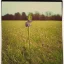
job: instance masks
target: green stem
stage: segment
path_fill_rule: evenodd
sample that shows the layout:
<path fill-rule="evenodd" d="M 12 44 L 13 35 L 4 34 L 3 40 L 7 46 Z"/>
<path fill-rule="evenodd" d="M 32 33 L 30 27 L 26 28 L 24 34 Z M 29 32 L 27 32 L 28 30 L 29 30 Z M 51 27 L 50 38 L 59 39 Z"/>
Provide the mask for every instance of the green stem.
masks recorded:
<path fill-rule="evenodd" d="M 29 52 L 30 60 L 30 64 L 31 64 L 31 55 L 30 44 L 30 35 L 29 31 L 30 33 L 30 28 L 28 26 L 28 38 L 29 48 Z"/>

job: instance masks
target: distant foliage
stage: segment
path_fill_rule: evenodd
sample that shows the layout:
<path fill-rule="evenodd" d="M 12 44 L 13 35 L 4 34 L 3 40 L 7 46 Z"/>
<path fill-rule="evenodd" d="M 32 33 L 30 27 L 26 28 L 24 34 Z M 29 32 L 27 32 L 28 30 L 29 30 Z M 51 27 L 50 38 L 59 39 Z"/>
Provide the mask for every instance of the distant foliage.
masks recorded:
<path fill-rule="evenodd" d="M 31 13 L 32 17 L 32 20 L 55 20 L 62 21 L 62 16 L 58 14 L 52 15 L 52 13 L 50 12 L 46 12 L 45 16 L 44 14 L 41 14 L 37 12 L 35 14 Z M 23 11 L 21 15 L 19 12 L 15 13 L 14 15 L 10 14 L 5 14 L 7 15 L 2 16 L 2 20 L 27 20 L 28 19 L 26 13 L 24 12 Z"/>

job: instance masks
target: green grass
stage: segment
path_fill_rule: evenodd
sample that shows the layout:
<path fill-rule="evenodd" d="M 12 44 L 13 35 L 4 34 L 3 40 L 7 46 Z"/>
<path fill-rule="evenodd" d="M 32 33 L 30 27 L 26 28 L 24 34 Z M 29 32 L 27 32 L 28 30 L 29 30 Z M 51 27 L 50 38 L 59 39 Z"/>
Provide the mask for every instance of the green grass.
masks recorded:
<path fill-rule="evenodd" d="M 30 31 L 30 49 L 32 50 L 29 50 L 28 32 L 28 28 L 26 27 L 25 26 L 25 22 L 27 21 L 2 21 L 2 64 L 31 64 L 29 63 L 34 64 L 62 64 L 63 60 L 62 62 L 63 58 L 62 60 L 63 57 L 62 54 L 63 56 L 62 52 L 63 54 L 62 50 L 63 52 L 62 47 L 62 22 L 60 21 L 40 21 L 42 22 L 38 21 L 33 21 L 31 24 L 30 29 L 29 27 Z M 30 52 L 31 54 L 31 61 L 30 58 Z"/>

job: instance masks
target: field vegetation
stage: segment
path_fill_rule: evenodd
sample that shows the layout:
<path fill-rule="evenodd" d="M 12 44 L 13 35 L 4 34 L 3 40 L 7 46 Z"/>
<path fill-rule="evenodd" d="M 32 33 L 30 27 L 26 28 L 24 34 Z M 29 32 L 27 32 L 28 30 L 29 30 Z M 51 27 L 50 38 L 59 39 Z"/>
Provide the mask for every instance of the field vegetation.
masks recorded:
<path fill-rule="evenodd" d="M 63 60 L 62 62 L 63 58 L 61 57 L 63 57 L 62 50 L 63 52 L 62 47 L 62 22 L 58 21 L 32 21 L 31 26 L 29 28 L 29 32 L 30 46 L 30 50 L 29 47 L 28 32 L 28 27 L 25 26 L 25 22 L 27 21 L 20 21 L 16 20 L 18 21 L 14 21 L 10 20 L 12 21 L 2 21 L 2 64 L 62 64 Z"/>

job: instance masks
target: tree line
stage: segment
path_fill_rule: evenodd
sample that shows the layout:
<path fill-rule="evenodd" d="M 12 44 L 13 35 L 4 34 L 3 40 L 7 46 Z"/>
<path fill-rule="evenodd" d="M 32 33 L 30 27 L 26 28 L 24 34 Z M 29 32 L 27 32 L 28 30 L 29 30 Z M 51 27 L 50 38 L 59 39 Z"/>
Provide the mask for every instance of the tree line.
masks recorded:
<path fill-rule="evenodd" d="M 46 15 L 42 14 L 39 14 L 37 11 L 35 14 L 31 13 L 32 15 L 32 20 L 55 20 L 62 21 L 62 16 L 58 14 L 52 15 L 52 13 L 48 12 L 46 12 Z M 21 15 L 19 12 L 15 13 L 14 15 L 10 14 L 5 14 L 7 15 L 2 16 L 2 20 L 28 20 L 27 17 L 26 13 L 24 12 L 23 11 Z"/>

